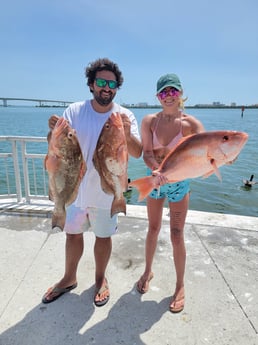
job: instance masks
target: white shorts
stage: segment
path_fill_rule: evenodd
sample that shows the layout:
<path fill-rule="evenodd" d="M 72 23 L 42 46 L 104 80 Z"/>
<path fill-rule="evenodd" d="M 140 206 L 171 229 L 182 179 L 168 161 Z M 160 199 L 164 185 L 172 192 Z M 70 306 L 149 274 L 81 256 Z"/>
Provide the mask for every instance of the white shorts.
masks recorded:
<path fill-rule="evenodd" d="M 117 228 L 118 218 L 117 214 L 111 218 L 110 214 L 110 210 L 106 209 L 102 209 L 93 207 L 89 207 L 85 209 L 79 208 L 72 204 L 66 208 L 66 221 L 64 231 L 69 234 L 79 234 L 89 230 L 92 230 L 97 237 L 105 238 L 110 237 L 117 232 Z"/>

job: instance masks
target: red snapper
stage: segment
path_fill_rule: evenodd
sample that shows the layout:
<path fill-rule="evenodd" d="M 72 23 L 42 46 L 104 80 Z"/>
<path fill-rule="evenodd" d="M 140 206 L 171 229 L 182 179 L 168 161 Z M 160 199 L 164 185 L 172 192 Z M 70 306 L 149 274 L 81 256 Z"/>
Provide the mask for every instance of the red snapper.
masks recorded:
<path fill-rule="evenodd" d="M 57 122 L 53 130 L 48 133 L 48 152 L 45 158 L 45 167 L 48 172 L 49 178 L 49 197 L 54 203 L 54 208 L 52 218 L 52 228 L 57 227 L 63 230 L 66 218 L 66 212 L 65 207 L 75 201 L 81 181 L 86 171 L 86 163 L 85 163 L 75 130 L 71 128 L 67 120 L 60 118 Z"/>
<path fill-rule="evenodd" d="M 173 182 L 200 177 L 206 178 L 214 173 L 215 173 L 221 181 L 221 176 L 218 168 L 226 164 L 230 164 L 234 162 L 248 139 L 248 134 L 243 132 L 231 131 L 210 131 L 196 134 L 182 138 L 178 144 L 169 152 L 162 162 L 157 170 L 159 172 L 166 176 L 169 182 Z M 148 176 L 132 181 L 129 185 L 138 189 L 139 191 L 139 200 L 143 199 L 150 193 L 152 189 L 158 187 L 158 180 L 157 176 Z"/>
<path fill-rule="evenodd" d="M 103 191 L 114 196 L 111 208 L 111 217 L 115 214 L 121 212 L 126 213 L 126 202 L 123 193 L 127 190 L 128 184 L 127 168 L 128 166 L 128 154 L 126 137 L 125 136 L 123 122 L 119 113 L 112 113 L 111 115 L 104 125 L 98 140 L 93 158 L 94 165 L 99 174 Z"/>

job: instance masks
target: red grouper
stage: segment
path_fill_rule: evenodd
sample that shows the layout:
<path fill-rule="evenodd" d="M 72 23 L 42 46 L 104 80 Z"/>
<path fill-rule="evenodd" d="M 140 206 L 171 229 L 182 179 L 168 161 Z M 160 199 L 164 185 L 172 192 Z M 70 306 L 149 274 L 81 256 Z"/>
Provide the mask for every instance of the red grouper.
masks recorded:
<path fill-rule="evenodd" d="M 126 214 L 126 202 L 123 193 L 128 189 L 128 177 L 127 173 L 128 161 L 128 154 L 127 143 L 124 131 L 123 122 L 119 113 L 112 113 L 111 115 L 105 123 L 100 134 L 93 157 L 93 163 L 100 176 L 102 190 L 106 193 L 114 196 L 111 208 L 111 217 L 115 214 L 121 212 Z"/>
<path fill-rule="evenodd" d="M 248 139 L 248 134 L 243 132 L 231 131 L 208 131 L 201 133 L 192 135 L 182 138 L 179 142 L 166 156 L 156 171 L 161 173 L 166 176 L 169 182 L 173 182 L 200 177 L 206 178 L 214 173 L 215 173 L 221 182 L 222 179 L 218 168 L 226 164 L 230 164 L 234 162 Z M 149 194 L 153 188 L 159 188 L 157 176 L 148 176 L 134 180 L 129 185 L 138 189 L 139 191 L 139 201 L 144 199 Z"/>
<path fill-rule="evenodd" d="M 86 163 L 85 163 L 75 130 L 71 128 L 67 120 L 60 118 L 57 122 L 53 130 L 48 133 L 48 152 L 45 158 L 45 168 L 48 172 L 49 178 L 49 199 L 54 202 L 54 208 L 52 218 L 52 228 L 58 227 L 63 230 L 66 218 L 66 212 L 65 207 L 75 201 L 81 181 L 86 171 Z"/>

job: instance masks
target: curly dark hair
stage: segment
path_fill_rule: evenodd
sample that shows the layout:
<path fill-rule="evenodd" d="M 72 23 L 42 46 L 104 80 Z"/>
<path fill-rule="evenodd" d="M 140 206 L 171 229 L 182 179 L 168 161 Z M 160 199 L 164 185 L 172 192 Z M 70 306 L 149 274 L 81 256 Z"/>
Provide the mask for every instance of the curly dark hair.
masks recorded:
<path fill-rule="evenodd" d="M 106 70 L 113 72 L 115 74 L 117 83 L 117 89 L 118 87 L 119 89 L 123 82 L 123 78 L 122 73 L 119 68 L 118 65 L 107 58 L 100 58 L 88 64 L 88 66 L 85 70 L 85 76 L 87 80 L 87 85 L 89 86 L 94 83 L 96 77 L 96 73 L 99 71 Z"/>

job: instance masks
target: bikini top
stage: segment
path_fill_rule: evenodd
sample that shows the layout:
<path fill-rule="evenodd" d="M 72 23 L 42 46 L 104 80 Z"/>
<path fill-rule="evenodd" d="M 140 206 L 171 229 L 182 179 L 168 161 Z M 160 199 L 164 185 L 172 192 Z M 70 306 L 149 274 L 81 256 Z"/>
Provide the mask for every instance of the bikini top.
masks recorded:
<path fill-rule="evenodd" d="M 160 118 L 158 118 L 158 119 L 156 122 L 155 127 L 153 131 L 153 149 L 169 148 L 170 149 L 174 147 L 179 141 L 183 136 L 182 131 L 182 121 L 180 121 L 180 129 L 178 134 L 170 141 L 168 145 L 165 146 L 161 144 L 160 143 L 157 137 L 156 132 Z"/>

